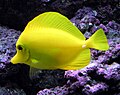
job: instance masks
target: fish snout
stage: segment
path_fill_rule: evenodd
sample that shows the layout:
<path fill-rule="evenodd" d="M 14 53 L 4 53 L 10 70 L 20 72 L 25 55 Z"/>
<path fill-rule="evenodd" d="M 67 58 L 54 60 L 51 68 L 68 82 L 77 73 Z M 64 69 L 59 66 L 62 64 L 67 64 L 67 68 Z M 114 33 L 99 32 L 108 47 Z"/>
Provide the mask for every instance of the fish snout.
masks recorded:
<path fill-rule="evenodd" d="M 16 60 L 16 54 L 11 60 L 10 62 L 14 64 L 20 63 Z"/>

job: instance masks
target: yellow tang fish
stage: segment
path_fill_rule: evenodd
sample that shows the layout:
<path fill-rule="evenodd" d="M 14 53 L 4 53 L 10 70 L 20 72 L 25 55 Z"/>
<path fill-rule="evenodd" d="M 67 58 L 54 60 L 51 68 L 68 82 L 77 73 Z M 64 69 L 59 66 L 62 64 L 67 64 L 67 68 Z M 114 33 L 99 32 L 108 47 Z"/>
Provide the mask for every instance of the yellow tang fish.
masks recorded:
<path fill-rule="evenodd" d="M 15 56 L 11 59 L 11 62 L 14 64 L 20 63 L 24 63 L 31 66 L 31 67 L 39 69 L 55 69 L 74 70 L 79 69 L 84 67 L 89 64 L 91 58 L 90 49 L 88 48 L 92 48 L 100 50 L 108 50 L 109 48 L 109 46 L 105 35 L 103 30 L 101 29 L 97 30 L 87 41 L 84 36 L 77 27 L 72 24 L 69 19 L 62 15 L 56 12 L 46 12 L 44 13 L 39 15 L 29 22 L 24 30 L 20 36 L 16 44 L 16 48 L 17 52 Z"/>

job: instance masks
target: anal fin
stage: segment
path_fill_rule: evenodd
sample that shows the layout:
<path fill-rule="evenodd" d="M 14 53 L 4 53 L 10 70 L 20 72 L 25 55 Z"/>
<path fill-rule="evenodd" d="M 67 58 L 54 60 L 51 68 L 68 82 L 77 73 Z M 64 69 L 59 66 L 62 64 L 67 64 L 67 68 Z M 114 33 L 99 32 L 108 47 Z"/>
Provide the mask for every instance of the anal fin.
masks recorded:
<path fill-rule="evenodd" d="M 90 53 L 90 49 L 84 49 L 86 50 L 82 50 L 78 56 L 71 62 L 70 62 L 59 69 L 70 70 L 75 70 L 80 69 L 88 65 L 90 61 L 91 57 Z"/>

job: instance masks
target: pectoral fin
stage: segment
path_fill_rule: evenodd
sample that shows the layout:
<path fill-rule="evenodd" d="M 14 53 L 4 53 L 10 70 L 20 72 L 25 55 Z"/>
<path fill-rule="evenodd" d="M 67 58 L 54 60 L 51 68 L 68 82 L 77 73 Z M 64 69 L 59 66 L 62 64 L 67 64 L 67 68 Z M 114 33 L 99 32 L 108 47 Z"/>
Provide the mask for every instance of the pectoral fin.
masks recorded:
<path fill-rule="evenodd" d="M 29 75 L 30 77 L 31 78 L 36 75 L 38 75 L 36 74 L 42 70 L 32 67 L 30 67 Z"/>

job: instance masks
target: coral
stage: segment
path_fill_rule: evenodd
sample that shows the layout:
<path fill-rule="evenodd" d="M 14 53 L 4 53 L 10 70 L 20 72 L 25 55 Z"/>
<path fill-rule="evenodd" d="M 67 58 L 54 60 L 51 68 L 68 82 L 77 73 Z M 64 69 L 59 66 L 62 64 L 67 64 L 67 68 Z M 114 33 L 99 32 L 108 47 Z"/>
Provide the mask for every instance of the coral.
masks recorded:
<path fill-rule="evenodd" d="M 87 7 L 82 8 L 84 9 L 80 9 L 76 12 L 76 16 L 71 19 L 72 22 L 83 32 L 87 31 L 90 27 L 94 26 L 94 24 L 100 24 L 100 21 L 98 19 L 97 20 L 95 16 L 97 15 L 96 11 L 93 11 L 91 8 Z"/>
<path fill-rule="evenodd" d="M 26 95 L 26 94 L 23 90 L 17 89 L 11 89 L 3 87 L 0 87 L 0 95 Z"/>
<path fill-rule="evenodd" d="M 0 27 L 0 62 L 9 62 L 10 58 L 15 54 L 15 49 L 14 51 L 15 47 L 15 44 L 17 40 L 19 35 L 20 35 L 20 31 L 16 31 L 12 29 L 8 29 L 4 27 Z"/>
<path fill-rule="evenodd" d="M 64 85 L 67 81 L 64 77 L 64 72 L 66 71 L 62 70 L 41 70 L 37 72 L 35 76 L 32 77 L 32 82 L 34 86 L 35 84 L 35 87 L 39 87 L 39 89 L 49 88 L 53 87 L 60 86 Z"/>
<path fill-rule="evenodd" d="M 0 95 L 3 95 L 6 91 L 6 94 L 4 95 L 8 95 L 7 93 L 13 93 L 12 95 L 16 94 L 19 95 L 27 95 L 22 90 L 21 88 L 23 88 L 25 92 L 26 91 L 26 89 L 29 89 L 30 81 L 28 74 L 29 70 L 29 67 L 25 65 L 14 65 L 10 63 L 11 56 L 12 57 L 15 53 L 15 44 L 17 40 L 19 35 L 20 35 L 20 31 L 17 31 L 13 29 L 9 29 L 5 27 L 0 27 L 0 80 L 1 78 L 0 84 L 1 88 L 0 89 Z M 5 92 L 3 92 L 4 90 Z"/>
<path fill-rule="evenodd" d="M 113 5 L 108 5 L 101 7 L 100 5 L 97 9 L 98 14 L 97 17 L 104 23 L 102 24 L 106 24 L 110 21 L 113 20 L 119 23 L 120 22 L 120 18 L 117 18 L 120 16 L 120 12 L 118 11 L 119 7 L 119 3 L 115 5 L 111 4 Z M 116 3 L 117 3 L 117 2 L 116 1 Z M 113 6 L 114 6 L 114 7 L 113 8 Z"/>
<path fill-rule="evenodd" d="M 120 59 L 119 61 L 120 55 L 120 35 L 119 12 L 118 14 L 119 5 L 118 0 L 107 1 L 83 0 L 78 0 L 74 1 L 70 0 L 39 0 L 33 1 L 35 0 L 24 1 L 4 0 L 0 0 L 0 24 L 14 29 L 11 29 L 4 27 L 0 27 L 0 80 L 1 78 L 0 85 L 0 95 L 8 95 L 12 94 L 23 95 L 76 95 L 119 95 L 120 81 Z M 21 32 L 14 30 L 15 29 L 19 29 L 22 31 L 26 24 L 30 20 L 37 15 L 46 11 L 56 11 L 60 12 L 70 18 L 74 25 L 76 25 L 84 34 L 88 39 L 97 29 L 102 28 L 107 36 L 110 47 L 108 51 L 99 51 L 91 49 L 91 60 L 90 64 L 86 67 L 80 70 L 74 70 L 76 71 L 70 70 L 71 71 L 53 70 L 40 70 L 30 81 L 29 74 L 29 66 L 22 64 L 13 65 L 10 62 L 11 57 L 15 54 L 16 50 L 15 49 L 15 44 Z M 90 6 L 93 4 L 95 6 Z"/>
<path fill-rule="evenodd" d="M 37 95 L 68 95 L 68 94 L 73 95 L 81 95 L 79 94 L 88 95 L 115 95 L 119 94 L 119 88 L 116 88 L 120 86 L 119 84 L 120 78 L 120 74 L 118 73 L 120 70 L 120 65 L 118 63 L 114 63 L 111 65 L 106 65 L 106 66 L 98 64 L 91 63 L 90 65 L 85 68 L 81 70 L 73 71 L 66 71 L 65 73 L 65 77 L 69 79 L 67 83 L 65 83 L 67 84 L 61 87 L 60 86 L 53 88 L 49 89 L 45 89 L 41 91 L 39 91 Z M 114 89 L 115 88 L 117 89 Z"/>
<path fill-rule="evenodd" d="M 49 11 L 57 11 L 61 13 L 70 17 L 72 17 L 74 14 L 79 8 L 83 4 L 84 0 L 78 0 L 74 1 L 68 0 L 30 0 L 26 1 L 24 0 L 20 1 L 8 0 L 1 0 L 0 3 L 0 24 L 12 28 L 23 31 L 24 28 L 28 22 L 29 21 L 36 16 L 44 12 Z"/>
<path fill-rule="evenodd" d="M 23 0 L 19 1 L 13 0 L 0 0 L 0 24 L 8 27 L 11 28 L 23 31 L 24 28 L 28 22 L 29 21 L 36 16 L 41 13 L 48 11 L 55 11 L 59 12 L 68 17 L 71 18 L 75 15 L 75 12 L 79 9 L 83 8 L 85 6 L 90 7 L 97 11 L 98 15 L 97 17 L 98 17 L 100 21 L 105 22 L 102 24 L 104 24 L 110 20 L 114 20 L 118 22 L 118 24 L 120 20 L 119 5 L 119 0 L 98 0 L 100 1 L 92 0 Z"/>

